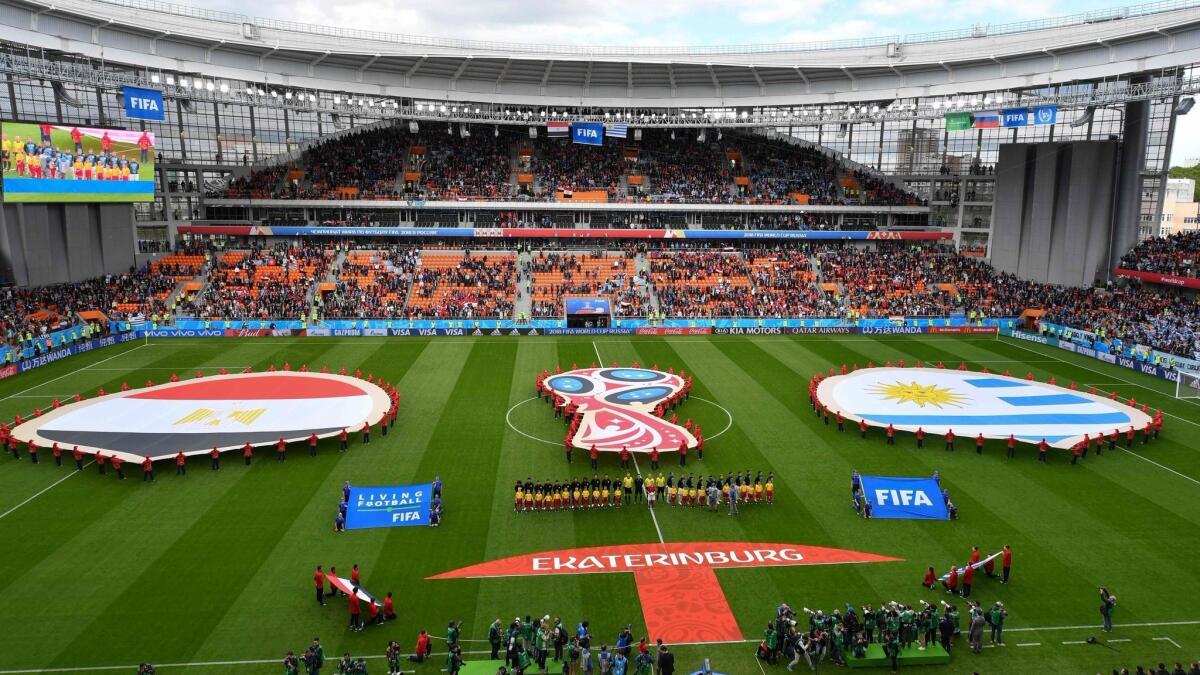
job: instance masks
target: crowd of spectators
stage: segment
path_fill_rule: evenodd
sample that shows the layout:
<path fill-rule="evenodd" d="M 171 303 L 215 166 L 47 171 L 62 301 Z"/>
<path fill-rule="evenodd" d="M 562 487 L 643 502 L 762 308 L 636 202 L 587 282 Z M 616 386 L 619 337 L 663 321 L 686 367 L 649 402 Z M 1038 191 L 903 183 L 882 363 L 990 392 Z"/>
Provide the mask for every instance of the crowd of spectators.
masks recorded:
<path fill-rule="evenodd" d="M 405 319 L 461 319 L 495 317 L 510 318 L 514 312 L 514 292 L 517 276 L 515 256 L 468 254 L 453 257 L 433 256 L 424 253 L 415 272 L 408 305 L 405 310 Z"/>
<path fill-rule="evenodd" d="M 529 297 L 531 301 L 531 318 L 553 318 L 563 316 L 563 300 L 570 296 L 610 297 L 613 313 L 618 316 L 645 316 L 648 279 L 645 273 L 635 273 L 633 256 L 628 253 L 622 256 L 594 256 L 569 253 L 549 253 L 542 251 L 533 255 L 522 271 L 529 276 L 524 288 L 518 290 L 518 298 Z"/>
<path fill-rule="evenodd" d="M 426 153 L 416 158 L 412 168 L 419 172 L 423 198 L 433 200 L 453 200 L 460 198 L 509 199 L 512 191 L 512 168 L 510 157 L 511 140 L 507 137 L 487 133 L 464 137 L 459 133 L 429 135 L 428 139 L 414 139 L 411 143 L 424 145 Z"/>
<path fill-rule="evenodd" d="M 255 246 L 248 251 L 230 251 L 220 256 L 209 275 L 208 287 L 193 304 L 195 313 L 201 317 L 213 319 L 292 319 L 309 316 L 311 306 L 309 293 L 313 285 L 328 274 L 334 255 L 333 249 L 317 244 L 296 245 L 280 244 L 272 247 Z"/>
<path fill-rule="evenodd" d="M 783 203 L 795 203 L 792 194 L 807 194 L 808 204 L 819 205 L 836 204 L 839 198 L 837 180 L 836 164 L 824 154 L 814 149 L 796 146 L 780 141 L 764 141 L 753 148 L 750 158 L 751 164 L 750 185 L 744 196 L 749 202 L 774 204 Z"/>
<path fill-rule="evenodd" d="M 562 139 L 548 139 L 537 146 L 531 165 L 532 172 L 544 190 L 551 196 L 560 191 L 606 191 L 611 197 L 617 194 L 620 180 L 626 166 L 622 144 L 609 143 L 601 146 L 578 145 Z"/>
<path fill-rule="evenodd" d="M 699 142 L 688 133 L 679 138 L 671 131 L 645 130 L 640 140 L 609 139 L 601 146 L 580 145 L 558 137 L 518 141 L 510 134 L 477 130 L 464 136 L 462 128 L 450 127 L 451 133 L 411 133 L 399 126 L 348 132 L 310 147 L 293 163 L 255 170 L 250 176 L 233 180 L 219 193 L 226 198 L 279 199 L 400 199 L 413 193 L 432 200 L 479 199 L 513 200 L 514 151 L 518 143 L 530 144 L 532 153 L 521 168 L 535 176 L 538 198 L 523 189 L 516 199 L 554 201 L 561 192 L 604 191 L 610 199 L 627 197 L 634 192 L 651 201 L 674 203 L 797 203 L 794 194 L 805 194 L 808 204 L 864 204 L 903 205 L 920 203 L 916 197 L 870 174 L 854 172 L 844 186 L 838 183 L 846 171 L 835 157 L 815 149 L 743 134 Z M 645 179 L 629 193 L 621 182 L 626 172 Z M 405 180 L 406 170 L 421 174 L 419 180 Z M 735 191 L 735 178 L 749 182 Z"/>
<path fill-rule="evenodd" d="M 647 133 L 640 147 L 638 166 L 649 182 L 648 188 L 654 200 L 675 203 L 734 203 L 733 183 L 733 168 L 724 148 L 720 144 L 695 142 L 689 138 L 679 141 L 669 137 L 666 133 Z"/>
<path fill-rule="evenodd" d="M 398 318 L 404 316 L 409 287 L 420 261 L 418 250 L 394 245 L 373 250 L 349 252 L 341 268 L 334 271 L 335 277 L 333 292 L 322 294 L 322 315 L 326 318 L 336 319 L 379 318 Z"/>
<path fill-rule="evenodd" d="M 898 316 L 1014 317 L 1031 308 L 1045 309 L 1042 320 L 1095 335 L 1094 340 L 1126 351 L 1136 345 L 1191 358 L 1200 353 L 1200 303 L 1190 292 L 1124 280 L 1101 287 L 1081 288 L 1031 282 L 994 269 L 984 259 L 944 246 L 879 241 L 865 246 L 836 242 L 767 246 L 752 244 L 736 248 L 671 241 L 656 246 L 610 242 L 586 254 L 561 251 L 554 246 L 531 245 L 531 262 L 520 267 L 509 243 L 492 253 L 440 253 L 433 243 L 417 248 L 382 246 L 347 251 L 346 263 L 329 275 L 341 243 L 298 242 L 223 252 L 181 250 L 145 268 L 75 283 L 28 289 L 0 289 L 0 332 L 12 345 L 78 323 L 78 311 L 99 310 L 116 320 L 139 316 L 167 323 L 172 312 L 212 319 L 292 319 L 310 316 L 313 303 L 326 318 L 513 318 L 517 300 L 531 302 L 530 318 L 560 317 L 564 298 L 571 296 L 610 296 L 616 315 L 692 318 L 731 317 L 781 317 L 876 318 Z M 179 282 L 208 277 L 203 291 L 184 294 L 169 306 L 168 298 Z M 638 254 L 648 257 L 648 271 L 638 272 Z M 315 295 L 314 286 L 329 280 L 334 285 Z M 1161 254 L 1162 242 L 1144 246 Z"/>
<path fill-rule="evenodd" d="M 1200 230 L 1180 233 L 1166 237 L 1145 239 L 1121 259 L 1121 267 L 1132 270 L 1195 278 L 1200 276 Z"/>

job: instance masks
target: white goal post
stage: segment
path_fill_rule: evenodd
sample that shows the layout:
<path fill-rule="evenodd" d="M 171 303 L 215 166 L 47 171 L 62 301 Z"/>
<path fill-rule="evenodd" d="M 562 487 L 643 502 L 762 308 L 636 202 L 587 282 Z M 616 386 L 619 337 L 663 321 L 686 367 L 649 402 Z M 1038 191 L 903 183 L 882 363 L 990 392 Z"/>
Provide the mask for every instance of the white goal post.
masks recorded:
<path fill-rule="evenodd" d="M 1177 369 L 1178 379 L 1176 383 L 1176 399 L 1200 399 L 1200 370 Z"/>

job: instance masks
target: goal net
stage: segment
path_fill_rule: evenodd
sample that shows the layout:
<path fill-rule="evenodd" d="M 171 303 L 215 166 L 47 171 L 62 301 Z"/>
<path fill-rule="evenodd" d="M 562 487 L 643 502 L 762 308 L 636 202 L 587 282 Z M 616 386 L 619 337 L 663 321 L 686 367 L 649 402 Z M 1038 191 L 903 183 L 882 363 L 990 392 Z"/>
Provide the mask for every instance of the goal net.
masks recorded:
<path fill-rule="evenodd" d="M 1183 399 L 1200 399 L 1200 370 L 1188 370 L 1180 369 L 1178 372 L 1176 398 Z"/>

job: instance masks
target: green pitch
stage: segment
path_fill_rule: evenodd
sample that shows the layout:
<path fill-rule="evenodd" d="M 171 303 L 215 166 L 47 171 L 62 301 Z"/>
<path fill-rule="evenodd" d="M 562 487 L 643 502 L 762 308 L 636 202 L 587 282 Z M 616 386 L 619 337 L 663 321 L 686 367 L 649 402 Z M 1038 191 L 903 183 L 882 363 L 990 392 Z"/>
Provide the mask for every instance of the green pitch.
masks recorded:
<path fill-rule="evenodd" d="M 320 635 L 330 660 L 346 651 L 370 657 L 371 672 L 383 672 L 382 654 L 389 638 L 410 649 L 420 628 L 442 637 L 447 620 L 462 619 L 464 638 L 481 640 L 493 618 L 548 614 L 591 621 L 595 644 L 611 643 L 626 622 L 638 638 L 644 630 L 633 578 L 623 574 L 425 582 L 430 575 L 503 556 L 592 545 L 665 541 L 738 540 L 824 545 L 903 558 L 894 563 L 722 570 L 716 572 L 746 638 L 757 638 L 779 602 L 814 608 L 947 597 L 920 587 L 923 570 L 965 561 L 972 544 L 991 552 L 1008 542 L 1015 552 L 1011 584 L 977 577 L 974 598 L 1009 605 L 1006 644 L 971 656 L 961 640 L 949 666 L 927 667 L 927 672 L 1092 673 L 1135 664 L 1189 662 L 1200 655 L 1200 582 L 1194 557 L 1200 543 L 1200 405 L 1172 399 L 1172 384 L 1062 351 L 991 337 L 741 336 L 724 338 L 243 339 L 135 342 L 71 359 L 0 382 L 0 414 L 9 419 L 70 395 L 229 368 L 299 365 L 358 368 L 396 383 L 404 398 L 393 434 L 341 454 L 327 441 L 315 460 L 299 447 L 281 464 L 262 451 L 249 469 L 231 455 L 216 474 L 196 459 L 184 478 L 160 464 L 156 483 L 145 485 L 132 465 L 129 481 L 56 467 L 46 451 L 39 466 L 0 457 L 0 672 L 96 672 L 149 660 L 164 674 L 279 673 L 278 659 Z M 656 523 L 643 506 L 603 512 L 515 514 L 511 502 L 515 479 L 568 476 L 561 449 L 562 427 L 545 404 L 532 400 L 534 375 L 546 368 L 590 365 L 598 350 L 604 361 L 682 368 L 695 377 L 695 398 L 679 411 L 704 425 L 706 458 L 687 467 L 704 473 L 751 469 L 776 472 L 777 504 L 745 507 L 738 518 L 659 506 Z M 878 431 L 867 440 L 823 426 L 810 412 L 805 387 L 811 373 L 835 365 L 903 359 L 1010 370 L 1135 396 L 1167 414 L 1162 440 L 1069 464 L 1062 450 L 1040 465 L 1027 445 L 1010 461 L 997 442 L 978 457 L 967 442 L 953 455 L 933 442 L 919 452 L 908 435 L 887 447 Z M 436 473 L 445 481 L 446 518 L 441 529 L 409 528 L 332 533 L 340 484 L 400 484 L 431 480 Z M 939 470 L 961 513 L 960 522 L 862 521 L 849 507 L 850 471 L 921 476 Z M 359 563 L 367 590 L 396 595 L 399 621 L 349 633 L 344 602 L 315 605 L 310 580 L 316 563 L 344 572 Z M 677 647 L 677 660 L 688 673 L 707 656 L 722 673 L 760 674 L 752 643 Z M 1100 634 L 1097 589 L 1103 583 L 1119 597 L 1115 634 Z M 443 667 L 444 643 L 435 639 L 435 660 L 416 671 L 435 674 Z M 1091 635 L 1114 638 L 1116 651 L 1083 643 Z M 617 457 L 602 458 L 602 471 L 619 472 Z M 591 473 L 577 456 L 573 472 Z"/>

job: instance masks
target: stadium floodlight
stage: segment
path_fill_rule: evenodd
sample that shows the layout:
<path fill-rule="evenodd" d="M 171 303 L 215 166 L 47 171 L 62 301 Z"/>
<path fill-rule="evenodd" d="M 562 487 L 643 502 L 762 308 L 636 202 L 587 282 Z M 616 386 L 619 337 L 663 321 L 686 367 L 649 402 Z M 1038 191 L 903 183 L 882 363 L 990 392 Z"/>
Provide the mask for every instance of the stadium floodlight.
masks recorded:
<path fill-rule="evenodd" d="M 254 88 L 250 86 L 246 86 L 246 94 L 249 95 L 253 95 L 254 93 Z"/>
<path fill-rule="evenodd" d="M 474 110 L 474 114 L 478 115 L 481 111 L 480 112 L 480 108 L 476 107 Z"/>
<path fill-rule="evenodd" d="M 222 93 L 228 93 L 229 91 L 229 87 L 228 83 L 226 83 L 222 82 L 219 87 L 219 91 Z"/>
<path fill-rule="evenodd" d="M 159 84 L 160 80 L 160 76 L 157 74 L 152 74 L 151 77 L 151 82 L 154 84 Z"/>
<path fill-rule="evenodd" d="M 294 97 L 291 91 L 289 91 L 285 93 L 285 98 L 286 100 L 290 100 Z"/>
<path fill-rule="evenodd" d="M 188 78 L 179 78 L 179 85 L 184 88 L 190 88 L 190 82 Z"/>
<path fill-rule="evenodd" d="M 175 83 L 173 76 L 167 74 L 166 79 L 166 84 L 172 87 Z"/>
<path fill-rule="evenodd" d="M 273 89 L 270 93 L 273 98 L 278 98 L 278 91 L 274 90 Z"/>
<path fill-rule="evenodd" d="M 446 111 L 447 110 L 445 105 L 441 105 L 440 107 L 440 111 L 441 113 L 445 113 Z"/>
<path fill-rule="evenodd" d="M 1084 111 L 1073 120 L 1069 125 L 1073 128 L 1081 127 L 1090 123 L 1095 113 L 1095 106 L 1087 106 Z"/>
<path fill-rule="evenodd" d="M 1174 110 L 1175 116 L 1180 116 L 1188 114 L 1195 104 L 1195 100 L 1194 97 L 1189 96 L 1180 99 Z"/>
<path fill-rule="evenodd" d="M 205 89 L 210 92 L 214 90 L 215 88 L 215 84 L 211 81 L 207 81 L 205 84 Z"/>
<path fill-rule="evenodd" d="M 316 96 L 312 94 L 309 94 L 309 101 L 314 104 L 317 100 Z"/>

